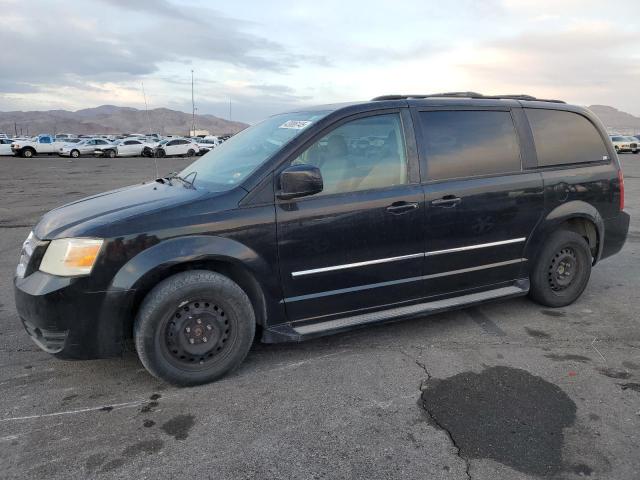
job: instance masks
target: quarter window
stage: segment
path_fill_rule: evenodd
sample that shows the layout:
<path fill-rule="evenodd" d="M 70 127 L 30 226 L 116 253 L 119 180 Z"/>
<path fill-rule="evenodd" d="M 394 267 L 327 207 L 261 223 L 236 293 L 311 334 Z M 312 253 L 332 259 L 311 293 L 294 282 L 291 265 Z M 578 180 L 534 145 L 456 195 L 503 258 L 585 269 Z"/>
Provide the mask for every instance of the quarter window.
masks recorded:
<path fill-rule="evenodd" d="M 455 111 L 429 111 L 420 113 L 420 123 L 422 131 L 422 152 L 427 161 L 427 175 L 429 180 L 440 180 L 485 175 L 497 175 L 520 171 L 521 167 L 520 151 L 514 126 L 510 113 L 505 111 Z"/>
<path fill-rule="evenodd" d="M 608 159 L 607 149 L 597 129 L 588 119 L 576 113 L 558 110 L 534 109 L 525 109 L 533 133 L 539 166 L 545 166 L 600 161 Z"/>
<path fill-rule="evenodd" d="M 337 127 L 310 147 L 292 162 L 292 164 L 310 164 L 318 167 L 322 174 L 324 187 L 322 194 L 349 192 L 407 184 L 407 163 L 402 125 L 399 114 L 384 114 L 354 120 Z"/>

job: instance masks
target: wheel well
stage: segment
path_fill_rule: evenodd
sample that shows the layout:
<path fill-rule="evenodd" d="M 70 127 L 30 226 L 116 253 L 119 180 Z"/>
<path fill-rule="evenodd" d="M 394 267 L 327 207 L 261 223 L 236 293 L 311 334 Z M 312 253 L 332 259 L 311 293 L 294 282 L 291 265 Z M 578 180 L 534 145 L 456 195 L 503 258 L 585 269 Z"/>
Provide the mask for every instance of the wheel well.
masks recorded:
<path fill-rule="evenodd" d="M 597 227 L 593 222 L 584 218 L 571 218 L 564 222 L 561 227 L 579 234 L 587 241 L 594 259 L 597 257 L 599 238 L 598 240 Z"/>
<path fill-rule="evenodd" d="M 245 292 L 251 301 L 254 311 L 257 325 L 264 325 L 266 317 L 266 301 L 261 286 L 252 274 L 243 267 L 232 262 L 216 260 L 205 260 L 176 264 L 151 274 L 144 278 L 141 286 L 137 288 L 132 307 L 132 313 L 125 328 L 125 334 L 131 337 L 133 330 L 133 322 L 142 302 L 148 293 L 159 283 L 165 279 L 177 273 L 192 270 L 210 270 L 225 275 L 239 285 Z"/>

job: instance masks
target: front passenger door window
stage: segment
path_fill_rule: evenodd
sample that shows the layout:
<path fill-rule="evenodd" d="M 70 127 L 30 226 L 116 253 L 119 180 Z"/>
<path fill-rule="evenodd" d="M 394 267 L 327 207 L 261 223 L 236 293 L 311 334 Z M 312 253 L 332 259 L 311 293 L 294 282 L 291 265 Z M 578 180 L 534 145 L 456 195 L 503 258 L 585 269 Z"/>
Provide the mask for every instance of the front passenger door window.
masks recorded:
<path fill-rule="evenodd" d="M 308 164 L 318 167 L 322 173 L 324 188 L 318 195 L 350 192 L 403 185 L 407 183 L 407 159 L 401 122 L 399 114 L 393 113 L 361 118 L 341 125 L 316 142 L 295 159 L 291 164 Z"/>

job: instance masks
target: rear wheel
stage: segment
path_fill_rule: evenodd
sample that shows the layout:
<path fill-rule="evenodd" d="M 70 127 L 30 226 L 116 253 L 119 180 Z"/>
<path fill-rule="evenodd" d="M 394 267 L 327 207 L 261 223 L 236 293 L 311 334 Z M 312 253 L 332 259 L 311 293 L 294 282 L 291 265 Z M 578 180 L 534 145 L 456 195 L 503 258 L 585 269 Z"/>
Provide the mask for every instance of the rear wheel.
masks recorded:
<path fill-rule="evenodd" d="M 581 236 L 573 231 L 559 230 L 550 235 L 535 263 L 531 276 L 531 282 L 530 297 L 541 304 L 551 307 L 561 307 L 573 303 L 582 293 L 586 287 L 591 273 L 592 255 L 587 241 Z"/>
<path fill-rule="evenodd" d="M 243 361 L 251 346 L 255 332 L 255 316 L 249 299 L 245 293 L 235 282 L 218 273 L 201 270 L 195 270 L 177 274 L 163 281 L 150 292 L 143 302 L 134 324 L 134 336 L 136 349 L 142 363 L 151 374 L 170 383 L 183 386 L 202 384 L 216 380 L 234 369 Z"/>

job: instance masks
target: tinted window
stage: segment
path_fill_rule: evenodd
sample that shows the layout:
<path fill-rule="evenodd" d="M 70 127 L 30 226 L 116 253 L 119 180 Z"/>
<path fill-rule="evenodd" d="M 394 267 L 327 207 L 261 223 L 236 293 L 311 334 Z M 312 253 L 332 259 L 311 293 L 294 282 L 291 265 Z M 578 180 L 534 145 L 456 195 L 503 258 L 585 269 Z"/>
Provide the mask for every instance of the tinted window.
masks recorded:
<path fill-rule="evenodd" d="M 354 120 L 337 127 L 310 147 L 291 163 L 296 164 L 306 163 L 316 166 L 320 169 L 323 179 L 323 194 L 347 192 L 392 186 L 407 183 L 407 165 L 401 121 L 398 114 L 385 114 Z"/>
<path fill-rule="evenodd" d="M 427 160 L 428 179 L 437 180 L 520 171 L 521 167 L 520 152 L 514 125 L 509 112 L 495 111 L 432 111 L 419 113 L 423 139 L 423 153 Z"/>
<path fill-rule="evenodd" d="M 525 109 L 533 133 L 538 160 L 538 165 L 542 166 L 588 162 L 601 161 L 608 155 L 606 147 L 594 125 L 587 119 L 581 115 L 572 112 L 540 109 Z"/>
<path fill-rule="evenodd" d="M 619 142 L 624 141 L 622 137 L 616 136 L 617 137 L 612 137 L 612 141 L 614 141 Z"/>
<path fill-rule="evenodd" d="M 109 142 L 107 142 L 103 140 L 97 140 L 96 139 L 95 144 L 100 145 L 105 145 Z"/>

